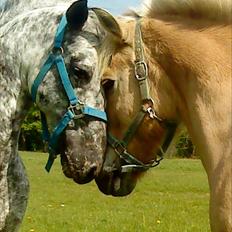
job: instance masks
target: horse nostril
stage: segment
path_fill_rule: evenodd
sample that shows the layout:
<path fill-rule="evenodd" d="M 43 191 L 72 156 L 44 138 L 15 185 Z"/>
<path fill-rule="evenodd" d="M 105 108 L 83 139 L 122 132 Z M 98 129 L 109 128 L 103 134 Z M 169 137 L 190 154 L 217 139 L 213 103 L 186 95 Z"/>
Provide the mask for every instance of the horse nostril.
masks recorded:
<path fill-rule="evenodd" d="M 92 180 L 95 176 L 95 173 L 97 169 L 97 165 L 95 164 L 94 164 L 90 166 L 88 170 L 86 175 L 87 179 L 91 178 Z"/>

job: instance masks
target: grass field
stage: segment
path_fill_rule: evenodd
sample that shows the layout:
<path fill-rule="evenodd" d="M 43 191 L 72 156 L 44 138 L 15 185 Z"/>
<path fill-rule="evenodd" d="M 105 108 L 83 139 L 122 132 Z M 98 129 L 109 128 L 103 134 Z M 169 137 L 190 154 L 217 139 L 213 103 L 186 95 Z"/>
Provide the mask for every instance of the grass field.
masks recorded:
<path fill-rule="evenodd" d="M 22 227 L 20 232 L 118 232 L 209 232 L 208 211 L 208 203 L 209 197 L 207 179 L 199 160 L 190 160 L 180 159 L 164 160 L 160 166 L 148 172 L 146 176 L 139 182 L 134 192 L 129 196 L 122 198 L 115 198 L 106 196 L 99 192 L 94 182 L 86 185 L 78 185 L 63 176 L 58 159 L 53 167 L 49 175 L 44 171 L 44 167 L 47 157 L 46 155 L 39 153 L 33 153 L 21 152 L 28 174 L 30 180 L 31 188 L 29 203 Z"/>

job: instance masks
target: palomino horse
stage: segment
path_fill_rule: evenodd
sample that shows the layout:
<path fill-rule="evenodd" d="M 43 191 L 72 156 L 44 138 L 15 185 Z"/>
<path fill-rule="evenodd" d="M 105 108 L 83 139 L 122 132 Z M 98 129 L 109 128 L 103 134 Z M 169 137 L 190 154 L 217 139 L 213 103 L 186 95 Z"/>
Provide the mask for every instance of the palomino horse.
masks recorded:
<path fill-rule="evenodd" d="M 102 172 L 96 180 L 99 188 L 103 193 L 118 196 L 127 195 L 134 189 L 137 179 L 145 170 L 156 165 L 159 161 L 155 154 L 160 150 L 160 144 L 163 143 L 163 148 L 166 148 L 176 127 L 181 121 L 185 123 L 195 145 L 207 174 L 210 188 L 210 215 L 212 232 L 232 232 L 232 173 L 231 132 L 232 128 L 231 69 L 231 1 L 221 0 L 188 0 L 184 1 L 176 0 L 154 0 L 144 3 L 144 8 L 140 13 L 142 17 L 121 18 L 115 19 L 98 8 L 101 23 L 109 33 L 104 43 L 105 53 L 105 69 L 102 81 L 106 91 L 109 138 L 109 143 Z"/>
<path fill-rule="evenodd" d="M 49 159 L 46 168 L 50 169 L 56 155 L 61 153 L 61 161 L 64 174 L 78 183 L 86 183 L 93 179 L 101 169 L 103 161 L 106 137 L 105 128 L 106 116 L 104 110 L 104 100 L 101 89 L 100 80 L 100 65 L 97 61 L 97 55 L 105 34 L 95 13 L 87 8 L 87 1 L 83 0 L 75 2 L 70 6 L 72 1 L 60 1 L 55 0 L 45 1 L 29 0 L 25 2 L 16 0 L 1 1 L 0 8 L 0 112 L 1 117 L 0 134 L 0 230 L 9 232 L 18 230 L 26 208 L 29 188 L 28 182 L 22 162 L 17 152 L 17 143 L 21 125 L 26 114 L 33 101 L 35 102 L 41 111 L 42 123 L 44 131 L 44 138 L 49 142 Z"/>

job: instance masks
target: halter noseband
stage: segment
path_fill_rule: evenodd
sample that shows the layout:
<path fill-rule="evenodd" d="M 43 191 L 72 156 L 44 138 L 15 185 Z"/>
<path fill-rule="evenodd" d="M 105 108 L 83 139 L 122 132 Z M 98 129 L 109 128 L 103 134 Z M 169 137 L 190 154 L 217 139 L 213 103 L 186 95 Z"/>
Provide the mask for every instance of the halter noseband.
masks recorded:
<path fill-rule="evenodd" d="M 50 135 L 45 115 L 42 111 L 41 114 L 41 118 L 43 134 L 43 139 L 48 142 L 48 146 L 49 156 L 45 169 L 49 172 L 55 159 L 57 155 L 57 150 L 58 140 L 61 134 L 72 120 L 78 120 L 86 116 L 94 117 L 102 121 L 106 122 L 107 120 L 106 113 L 98 109 L 87 106 L 80 101 L 76 95 L 69 78 L 68 74 L 62 54 L 63 54 L 63 50 L 62 46 L 64 35 L 67 25 L 67 20 L 65 15 L 63 15 L 57 30 L 54 41 L 54 46 L 48 57 L 46 61 L 41 68 L 33 84 L 32 83 L 31 93 L 33 101 L 36 102 L 36 97 L 39 86 L 42 82 L 49 70 L 55 65 L 58 71 L 60 79 L 70 104 L 66 112 L 58 123 Z"/>
<path fill-rule="evenodd" d="M 148 81 L 148 68 L 147 64 L 145 60 L 144 51 L 142 44 L 142 39 L 141 24 L 140 20 L 137 20 L 135 31 L 135 40 L 134 44 L 135 48 L 135 60 L 134 64 L 135 70 L 135 77 L 139 83 L 140 93 L 142 101 L 142 106 L 140 111 L 139 111 L 127 130 L 124 135 L 122 140 L 118 139 L 111 134 L 108 134 L 108 144 L 113 148 L 115 152 L 120 158 L 126 164 L 121 166 L 121 172 L 144 171 L 148 170 L 149 168 L 156 167 L 160 162 L 163 158 L 163 154 L 167 149 L 175 133 L 177 127 L 176 123 L 161 119 L 157 115 L 153 107 L 153 100 L 150 95 Z M 148 114 L 150 118 L 157 121 L 164 127 L 168 130 L 163 144 L 157 153 L 158 158 L 146 164 L 140 161 L 133 155 L 128 152 L 127 149 L 129 143 L 133 137 L 145 116 Z M 144 106 L 147 102 L 150 106 L 148 107 Z"/>

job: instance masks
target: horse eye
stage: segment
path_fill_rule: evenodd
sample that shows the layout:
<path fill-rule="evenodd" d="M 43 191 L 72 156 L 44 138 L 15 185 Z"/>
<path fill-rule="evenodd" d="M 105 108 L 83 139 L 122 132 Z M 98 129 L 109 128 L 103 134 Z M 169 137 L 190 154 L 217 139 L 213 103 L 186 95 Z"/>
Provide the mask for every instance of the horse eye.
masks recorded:
<path fill-rule="evenodd" d="M 115 81 L 110 79 L 106 79 L 104 80 L 103 80 L 101 84 L 104 90 L 104 91 L 106 94 L 113 88 Z"/>
<path fill-rule="evenodd" d="M 80 67 L 75 66 L 72 71 L 74 75 L 77 80 L 82 80 L 89 81 L 90 79 L 90 77 L 87 71 L 84 70 L 79 68 Z"/>

